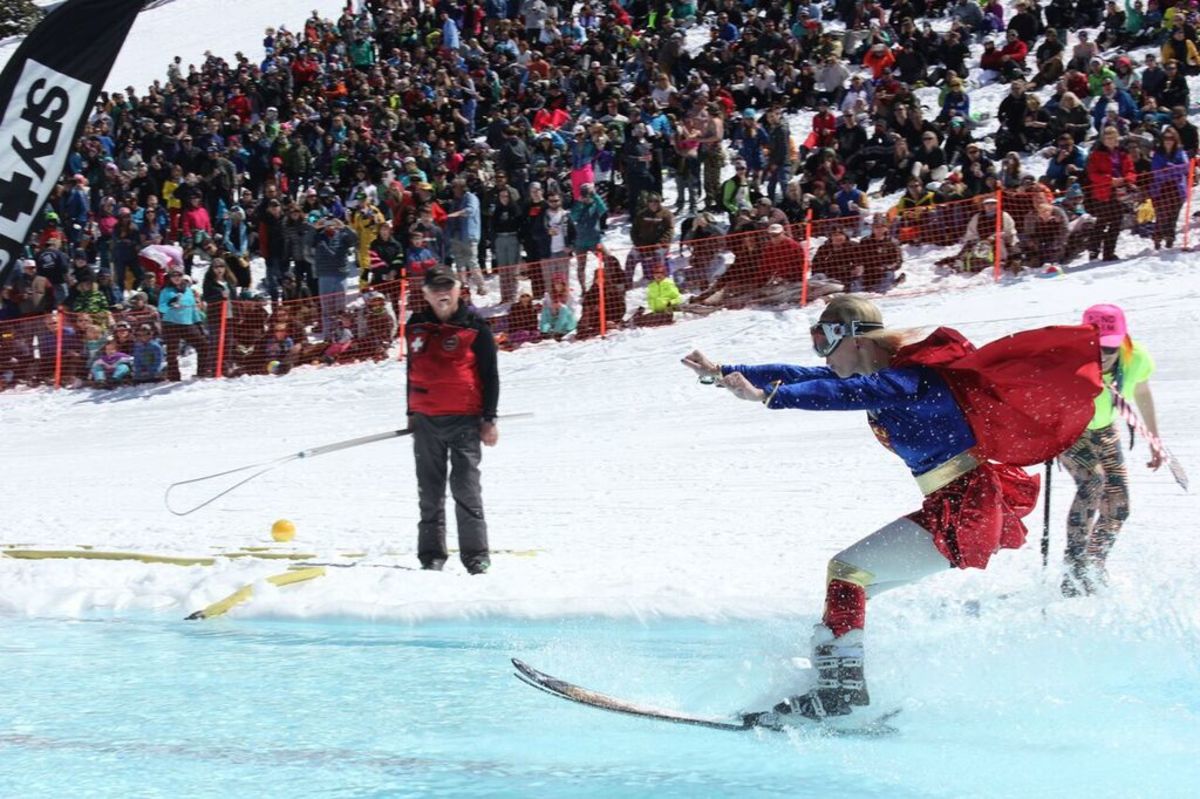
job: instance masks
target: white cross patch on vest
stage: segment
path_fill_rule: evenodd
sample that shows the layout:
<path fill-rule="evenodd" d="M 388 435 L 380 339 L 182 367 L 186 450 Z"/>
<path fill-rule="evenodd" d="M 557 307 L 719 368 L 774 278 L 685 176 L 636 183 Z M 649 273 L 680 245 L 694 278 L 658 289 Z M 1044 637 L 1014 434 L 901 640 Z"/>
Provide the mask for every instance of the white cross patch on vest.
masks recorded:
<path fill-rule="evenodd" d="M 412 351 L 415 353 L 419 353 L 423 350 L 425 343 L 424 337 L 416 337 L 412 343 Z"/>

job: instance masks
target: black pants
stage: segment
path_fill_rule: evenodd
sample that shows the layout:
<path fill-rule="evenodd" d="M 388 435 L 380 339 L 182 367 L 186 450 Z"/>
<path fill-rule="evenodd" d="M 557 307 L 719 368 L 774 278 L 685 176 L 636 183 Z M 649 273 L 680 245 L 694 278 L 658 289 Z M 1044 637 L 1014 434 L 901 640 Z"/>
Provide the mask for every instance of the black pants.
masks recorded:
<path fill-rule="evenodd" d="M 213 368 L 210 362 L 210 349 L 208 340 L 201 325 L 186 325 L 163 322 L 163 333 L 167 364 L 167 378 L 171 381 L 182 380 L 178 361 L 184 340 L 197 351 L 197 377 L 213 377 Z"/>
<path fill-rule="evenodd" d="M 1153 199 L 1156 219 L 1154 239 L 1162 242 L 1169 248 L 1174 246 L 1176 234 L 1176 228 L 1180 210 L 1183 204 L 1183 198 L 1177 186 L 1173 183 L 1165 186 L 1159 197 Z"/>
<path fill-rule="evenodd" d="M 479 466 L 482 454 L 482 445 L 479 434 L 481 421 L 478 416 L 443 416 L 435 417 L 415 414 L 410 417 L 417 477 L 420 513 L 418 549 L 418 558 L 424 563 L 447 560 L 445 499 L 447 476 L 455 506 L 460 558 L 465 565 L 488 561 L 487 527 L 483 511 Z"/>
<path fill-rule="evenodd" d="M 1097 199 L 1085 203 L 1086 210 L 1096 218 L 1090 250 L 1093 257 L 1101 251 L 1105 259 L 1111 259 L 1115 257 L 1115 246 L 1122 227 L 1123 208 L 1120 202 L 1115 199 L 1101 200 Z"/>

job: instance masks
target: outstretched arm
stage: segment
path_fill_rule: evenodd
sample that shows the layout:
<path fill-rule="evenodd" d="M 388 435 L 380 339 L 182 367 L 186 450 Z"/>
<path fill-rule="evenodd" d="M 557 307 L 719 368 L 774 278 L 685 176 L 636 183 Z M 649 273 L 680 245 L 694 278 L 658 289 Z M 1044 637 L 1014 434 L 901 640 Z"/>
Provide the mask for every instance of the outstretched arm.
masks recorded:
<path fill-rule="evenodd" d="M 1137 384 L 1135 388 L 1134 399 L 1141 417 L 1147 428 L 1155 437 L 1159 436 L 1153 397 L 1148 380 Z M 1146 466 L 1156 471 L 1161 465 L 1163 461 L 1161 453 L 1152 447 L 1151 452 L 1151 459 Z"/>
<path fill-rule="evenodd" d="M 860 375 L 847 378 L 813 378 L 801 382 L 757 385 L 741 373 L 732 373 L 724 378 L 724 384 L 738 398 L 763 402 L 772 409 L 795 408 L 810 410 L 878 410 L 890 407 L 910 404 L 917 399 L 921 391 L 921 374 L 915 369 L 886 369 L 870 375 Z"/>
<path fill-rule="evenodd" d="M 720 367 L 721 375 L 727 377 L 735 373 L 741 374 L 754 386 L 760 388 L 773 387 L 777 384 L 786 386 L 815 380 L 836 379 L 836 374 L 827 367 L 807 367 L 785 364 L 764 364 L 760 365 L 724 365 Z"/>
<path fill-rule="evenodd" d="M 724 365 L 716 363 L 696 349 L 682 359 L 682 363 L 690 368 L 702 377 L 726 377 L 735 373 L 743 375 L 751 385 L 761 388 L 778 384 L 787 385 L 811 380 L 835 378 L 835 374 L 827 367 L 806 367 L 784 364 L 744 365 Z"/>

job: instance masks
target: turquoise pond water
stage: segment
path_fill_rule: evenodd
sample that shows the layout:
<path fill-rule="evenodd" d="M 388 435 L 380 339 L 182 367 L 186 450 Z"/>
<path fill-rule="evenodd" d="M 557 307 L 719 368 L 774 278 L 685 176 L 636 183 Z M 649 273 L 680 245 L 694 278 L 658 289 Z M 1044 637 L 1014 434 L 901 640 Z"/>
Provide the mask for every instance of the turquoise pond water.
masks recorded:
<path fill-rule="evenodd" d="M 1132 645 L 1102 631 L 1068 644 L 1056 629 L 1018 637 L 1000 646 L 986 626 L 958 620 L 959 634 L 938 643 L 938 663 L 924 649 L 880 637 L 892 662 L 867 662 L 875 701 L 902 704 L 897 735 L 880 739 L 722 732 L 660 724 L 576 706 L 528 688 L 511 677 L 510 656 L 598 690 L 695 711 L 720 713 L 743 706 L 791 669 L 782 653 L 798 654 L 798 626 L 778 621 L 719 624 L 581 619 L 543 623 L 497 619 L 415 625 L 222 619 L 188 623 L 162 618 L 71 620 L 0 619 L 0 667 L 6 693 L 0 707 L 0 797 L 488 796 L 675 797 L 715 796 L 950 797 L 1192 796 L 1197 783 L 1200 701 L 1193 653 L 1180 660 L 1179 639 Z"/>

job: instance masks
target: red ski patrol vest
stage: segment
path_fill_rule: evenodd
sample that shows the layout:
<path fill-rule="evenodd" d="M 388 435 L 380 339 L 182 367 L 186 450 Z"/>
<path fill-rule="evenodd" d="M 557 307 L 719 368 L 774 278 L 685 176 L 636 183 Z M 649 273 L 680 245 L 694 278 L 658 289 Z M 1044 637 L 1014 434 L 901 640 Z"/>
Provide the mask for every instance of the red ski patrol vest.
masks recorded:
<path fill-rule="evenodd" d="M 429 416 L 467 415 L 476 417 L 482 413 L 482 392 L 473 347 L 477 333 L 475 329 L 449 324 L 417 323 L 408 327 L 406 331 L 409 359 L 409 410 Z"/>

